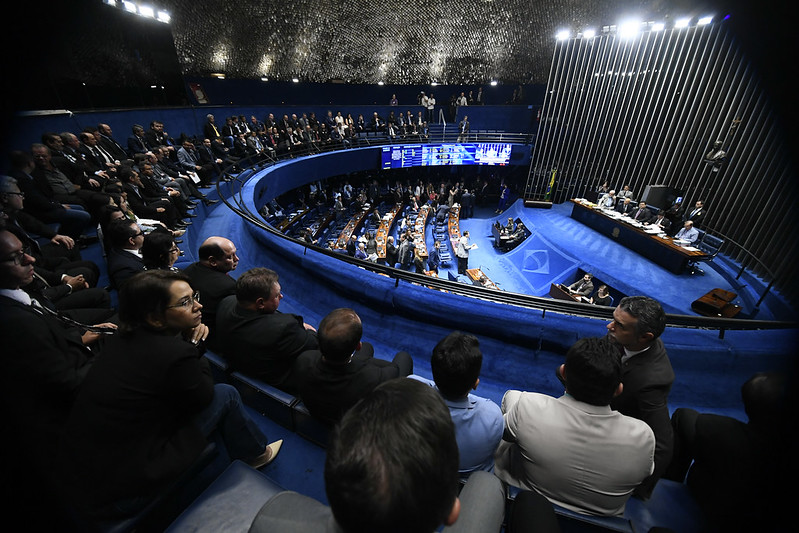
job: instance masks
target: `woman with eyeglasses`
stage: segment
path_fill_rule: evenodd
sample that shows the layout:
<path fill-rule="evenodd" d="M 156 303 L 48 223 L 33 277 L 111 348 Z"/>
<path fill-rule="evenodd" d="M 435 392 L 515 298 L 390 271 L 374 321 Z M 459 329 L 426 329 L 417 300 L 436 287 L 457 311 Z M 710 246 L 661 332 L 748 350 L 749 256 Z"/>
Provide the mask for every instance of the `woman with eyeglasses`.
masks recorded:
<path fill-rule="evenodd" d="M 170 233 L 164 232 L 151 232 L 145 236 L 141 251 L 142 259 L 147 270 L 167 270 L 176 271 L 179 270 L 173 266 L 180 256 L 181 252 L 176 243 L 174 238 Z"/>
<path fill-rule="evenodd" d="M 152 270 L 136 274 L 119 290 L 119 332 L 109 338 L 103 351 L 86 377 L 67 421 L 57 460 L 64 496 L 89 520 L 126 516 L 140 510 L 161 490 L 180 476 L 199 458 L 213 434 L 220 437 L 231 459 L 240 459 L 257 468 L 270 464 L 279 451 L 282 441 L 267 444 L 267 438 L 245 411 L 238 392 L 231 385 L 214 383 L 208 363 L 202 356 L 201 344 L 209 330 L 202 322 L 200 298 L 184 274 L 163 270 Z"/>

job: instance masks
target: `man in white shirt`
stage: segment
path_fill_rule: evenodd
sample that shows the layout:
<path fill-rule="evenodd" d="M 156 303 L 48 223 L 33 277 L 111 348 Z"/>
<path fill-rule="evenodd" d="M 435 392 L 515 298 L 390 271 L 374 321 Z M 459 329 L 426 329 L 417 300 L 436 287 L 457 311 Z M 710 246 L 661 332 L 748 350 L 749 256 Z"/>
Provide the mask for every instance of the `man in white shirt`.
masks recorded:
<path fill-rule="evenodd" d="M 505 424 L 503 439 L 497 451 L 495 473 L 501 479 L 515 486 L 537 491 L 554 503 L 580 513 L 608 516 L 622 516 L 627 501 L 636 487 L 654 470 L 655 435 L 647 423 L 611 409 L 610 400 L 622 392 L 622 367 L 616 348 L 610 340 L 603 338 L 586 338 L 578 341 L 567 352 L 565 363 L 559 367 L 558 373 L 566 387 L 565 395 L 557 398 L 538 393 L 511 390 L 506 393 L 502 402 Z"/>
<path fill-rule="evenodd" d="M 685 223 L 683 228 L 676 234 L 675 239 L 687 241 L 689 245 L 693 245 L 699 237 L 699 231 L 693 227 L 693 222 L 689 220 L 685 222 Z"/>

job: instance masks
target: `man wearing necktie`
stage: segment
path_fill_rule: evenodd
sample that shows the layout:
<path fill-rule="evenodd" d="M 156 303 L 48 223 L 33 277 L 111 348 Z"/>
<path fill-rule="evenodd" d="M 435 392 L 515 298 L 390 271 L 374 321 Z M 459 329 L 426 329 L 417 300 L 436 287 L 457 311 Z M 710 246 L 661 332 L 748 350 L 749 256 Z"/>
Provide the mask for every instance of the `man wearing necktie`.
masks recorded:
<path fill-rule="evenodd" d="M 705 213 L 704 205 L 702 201 L 697 201 L 694 207 L 691 211 L 687 213 L 685 221 L 689 220 L 693 222 L 694 227 L 699 227 L 700 223 L 704 217 Z"/>
<path fill-rule="evenodd" d="M 648 210 L 645 202 L 640 202 L 638 208 L 635 212 L 633 219 L 646 225 L 651 218 L 651 215 L 649 210 Z"/>

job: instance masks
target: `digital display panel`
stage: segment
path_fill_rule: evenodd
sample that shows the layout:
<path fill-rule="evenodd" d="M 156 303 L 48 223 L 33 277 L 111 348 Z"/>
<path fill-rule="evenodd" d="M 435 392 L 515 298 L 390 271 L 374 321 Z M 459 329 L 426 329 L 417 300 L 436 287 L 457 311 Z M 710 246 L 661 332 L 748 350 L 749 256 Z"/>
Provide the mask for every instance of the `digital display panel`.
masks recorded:
<path fill-rule="evenodd" d="M 418 166 L 461 165 L 508 165 L 510 160 L 512 145 L 507 143 L 458 143 L 456 144 L 440 144 L 428 145 L 422 144 L 386 146 L 382 148 L 381 168 L 386 169 L 404 168 Z"/>

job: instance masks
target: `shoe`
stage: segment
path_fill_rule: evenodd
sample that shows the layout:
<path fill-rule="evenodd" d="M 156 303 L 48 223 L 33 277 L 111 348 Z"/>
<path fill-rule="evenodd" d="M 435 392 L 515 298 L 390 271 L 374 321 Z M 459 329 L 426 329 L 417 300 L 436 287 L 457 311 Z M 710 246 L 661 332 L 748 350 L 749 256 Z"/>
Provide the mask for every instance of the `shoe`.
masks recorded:
<path fill-rule="evenodd" d="M 196 214 L 190 213 L 186 213 L 183 218 L 196 218 L 197 216 Z"/>
<path fill-rule="evenodd" d="M 180 229 L 176 230 L 171 230 L 173 237 L 179 237 L 185 234 L 185 229 Z"/>
<path fill-rule="evenodd" d="M 282 446 L 283 441 L 282 439 L 267 445 L 265 452 L 248 463 L 250 466 L 256 469 L 259 469 L 271 463 L 276 457 Z"/>
<path fill-rule="evenodd" d="M 209 206 L 215 204 L 219 202 L 219 200 L 207 198 L 205 198 L 204 197 L 203 202 L 206 206 Z"/>
<path fill-rule="evenodd" d="M 183 243 L 183 239 L 176 239 L 178 238 L 174 239 L 175 244 L 181 244 Z M 182 256 L 182 253 L 181 254 Z"/>
<path fill-rule="evenodd" d="M 188 208 L 196 208 L 199 204 L 195 202 L 191 201 L 187 201 L 186 204 Z"/>

